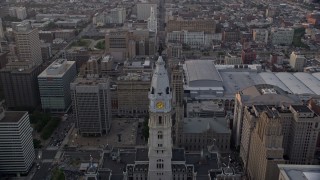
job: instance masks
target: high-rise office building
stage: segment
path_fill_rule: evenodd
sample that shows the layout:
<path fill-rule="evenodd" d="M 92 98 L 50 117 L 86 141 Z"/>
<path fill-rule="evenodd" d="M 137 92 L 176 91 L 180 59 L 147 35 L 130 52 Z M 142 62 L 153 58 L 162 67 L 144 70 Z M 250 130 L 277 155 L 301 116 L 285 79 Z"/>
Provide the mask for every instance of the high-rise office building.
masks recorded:
<path fill-rule="evenodd" d="M 320 131 L 320 117 L 311 110 L 306 105 L 289 105 L 285 103 L 283 105 L 279 106 L 255 105 L 251 107 L 246 107 L 244 111 L 244 117 L 240 152 L 240 156 L 244 164 L 244 168 L 250 178 L 257 179 L 275 179 L 275 175 L 279 175 L 275 170 L 275 163 L 304 164 L 317 164 L 316 154 L 317 138 Z M 265 120 L 269 120 L 267 124 L 269 128 L 264 127 L 262 125 Z M 262 132 L 266 136 L 261 136 Z M 282 156 L 285 161 L 281 160 Z M 262 154 L 266 152 L 266 156 Z M 271 165 L 267 165 L 270 161 Z M 272 167 L 272 170 L 267 170 Z"/>
<path fill-rule="evenodd" d="M 156 34 L 146 29 L 147 30 L 113 30 L 106 34 L 105 39 L 106 53 L 112 55 L 115 61 L 124 61 L 129 58 L 133 58 L 136 56 L 149 56 L 154 55 L 155 51 Z"/>
<path fill-rule="evenodd" d="M 1 83 L 3 87 L 7 107 L 11 109 L 19 109 L 24 108 L 24 110 L 28 110 L 36 108 L 39 105 L 40 101 L 37 76 L 42 72 L 41 66 L 32 66 L 27 62 L 12 62 L 7 64 L 5 68 L 1 69 L 0 72 Z"/>
<path fill-rule="evenodd" d="M 17 7 L 16 10 L 16 15 L 18 19 L 22 20 L 26 19 L 27 15 L 27 12 L 25 7 Z"/>
<path fill-rule="evenodd" d="M 35 154 L 33 145 L 32 130 L 30 124 L 28 112 L 20 111 L 6 111 L 0 106 L 0 167 L 0 173 L 7 174 L 15 174 L 19 175 L 28 173 L 30 169 L 35 158 Z"/>
<path fill-rule="evenodd" d="M 21 20 L 22 20 L 26 19 L 27 15 L 27 12 L 25 7 L 12 7 L 10 8 L 9 9 L 9 15 L 12 17 L 16 17 Z"/>
<path fill-rule="evenodd" d="M 243 123 L 244 114 L 244 110 L 245 106 L 248 106 L 256 104 L 263 105 L 279 105 L 283 103 L 292 104 L 302 104 L 302 103 L 298 96 L 289 93 L 276 86 L 265 84 L 261 84 L 246 88 L 240 91 L 236 94 L 235 101 L 234 111 L 233 128 L 232 127 L 233 135 L 233 140 L 236 147 L 240 147 L 240 141 L 242 137 Z"/>
<path fill-rule="evenodd" d="M 32 29 L 31 25 L 27 22 L 23 22 L 15 26 L 14 31 L 16 44 L 19 58 L 19 61 L 24 61 L 28 62 L 33 65 L 39 65 L 43 62 L 42 58 L 41 47 L 41 43 L 39 38 L 39 34 L 37 29 Z"/>
<path fill-rule="evenodd" d="M 69 108 L 71 104 L 70 83 L 73 81 L 77 74 L 75 61 L 68 61 L 65 59 L 59 59 L 55 61 L 46 69 L 38 76 L 38 80 L 40 96 L 42 108 L 43 110 L 47 110 L 53 112 L 64 112 Z"/>
<path fill-rule="evenodd" d="M 137 6 L 137 19 L 140 20 L 145 20 L 145 21 L 150 17 L 151 13 L 151 7 L 153 7 L 155 15 L 156 18 L 157 16 L 157 4 L 151 3 L 138 3 Z"/>
<path fill-rule="evenodd" d="M 147 21 L 148 21 L 147 27 L 148 25 L 148 30 L 153 32 L 157 32 L 157 17 L 155 15 L 155 10 L 153 6 L 151 6 L 151 11 L 150 9 L 151 13 L 150 11 L 150 16 Z"/>
<path fill-rule="evenodd" d="M 4 32 L 2 23 L 2 19 L 0 17 L 0 40 L 4 38 Z M 0 46 L 1 46 L 1 45 L 0 44 Z M 1 51 L 1 50 L 0 49 L 0 51 Z"/>
<path fill-rule="evenodd" d="M 72 105 L 74 116 L 76 120 L 76 125 L 78 129 L 79 134 L 83 136 L 100 136 L 107 133 L 110 129 L 111 121 L 111 106 L 110 87 L 109 79 L 105 78 L 100 78 L 97 74 L 92 76 L 88 76 L 85 78 L 76 78 L 74 82 L 70 84 L 71 91 Z"/>
<path fill-rule="evenodd" d="M 148 101 L 149 103 L 148 94 L 150 87 L 151 77 L 151 73 L 128 73 L 127 75 L 121 76 L 119 77 L 117 81 L 118 107 L 118 115 L 125 116 L 138 116 L 147 115 L 148 113 Z"/>
<path fill-rule="evenodd" d="M 124 8 L 113 8 L 115 9 L 111 9 L 110 14 L 111 23 L 121 24 L 125 22 L 126 18 L 126 9 Z"/>
<path fill-rule="evenodd" d="M 290 56 L 290 60 L 289 61 L 290 65 L 295 71 L 299 71 L 302 72 L 305 65 L 306 60 L 304 55 L 302 55 L 297 52 L 292 52 Z"/>
<path fill-rule="evenodd" d="M 284 136 L 283 134 L 281 122 L 281 117 L 276 110 L 272 109 L 267 109 L 262 112 L 258 121 L 252 133 L 250 149 L 248 160 L 247 170 L 248 176 L 252 179 L 268 180 L 272 180 L 277 179 L 278 175 L 279 175 L 278 171 L 277 164 L 283 164 L 286 162 L 283 158 L 284 150 L 282 145 Z"/>
<path fill-rule="evenodd" d="M 183 71 L 182 66 L 178 65 L 175 65 L 172 70 L 171 77 L 171 82 L 173 90 L 174 95 L 173 96 L 173 103 L 174 107 L 179 106 L 183 106 L 183 94 L 184 96 L 183 87 Z"/>

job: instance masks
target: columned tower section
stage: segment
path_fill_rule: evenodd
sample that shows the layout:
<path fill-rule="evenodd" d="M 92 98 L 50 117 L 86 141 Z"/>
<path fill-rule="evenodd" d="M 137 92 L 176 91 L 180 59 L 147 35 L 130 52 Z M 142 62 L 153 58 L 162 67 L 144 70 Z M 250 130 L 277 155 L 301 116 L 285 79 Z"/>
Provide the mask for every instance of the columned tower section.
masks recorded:
<path fill-rule="evenodd" d="M 171 166 L 172 152 L 172 145 L 171 130 L 172 126 L 171 111 L 172 107 L 171 106 L 172 93 L 169 84 L 169 79 L 167 70 L 165 68 L 165 63 L 160 55 L 156 63 L 156 68 L 153 75 L 149 96 L 150 103 L 149 108 L 150 115 L 149 124 L 149 137 L 148 144 L 149 150 L 148 154 L 149 160 L 149 166 L 148 179 L 161 180 L 172 180 L 172 170 Z"/>

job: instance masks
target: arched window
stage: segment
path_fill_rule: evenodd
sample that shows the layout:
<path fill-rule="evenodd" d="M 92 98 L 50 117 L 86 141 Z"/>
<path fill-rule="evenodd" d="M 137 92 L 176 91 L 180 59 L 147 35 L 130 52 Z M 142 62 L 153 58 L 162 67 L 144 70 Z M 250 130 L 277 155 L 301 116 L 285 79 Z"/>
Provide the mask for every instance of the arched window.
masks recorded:
<path fill-rule="evenodd" d="M 158 139 L 163 139 L 163 132 L 162 131 L 158 131 Z"/>
<path fill-rule="evenodd" d="M 158 123 L 158 124 L 162 124 L 162 116 L 159 116 Z"/>
<path fill-rule="evenodd" d="M 163 159 L 159 159 L 158 158 L 157 163 L 156 165 L 158 169 L 163 169 L 164 167 Z"/>

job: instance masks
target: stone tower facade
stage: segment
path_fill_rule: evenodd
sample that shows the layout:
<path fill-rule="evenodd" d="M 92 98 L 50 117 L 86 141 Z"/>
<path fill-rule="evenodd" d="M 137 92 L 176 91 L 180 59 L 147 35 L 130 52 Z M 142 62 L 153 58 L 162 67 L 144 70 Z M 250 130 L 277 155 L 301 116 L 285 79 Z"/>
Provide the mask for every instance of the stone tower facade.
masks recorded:
<path fill-rule="evenodd" d="M 149 136 L 148 145 L 149 149 L 148 153 L 149 161 L 149 166 L 148 179 L 167 180 L 172 179 L 172 165 L 171 161 L 172 157 L 172 140 L 171 131 L 172 127 L 171 110 L 172 109 L 171 104 L 172 95 L 171 90 L 169 84 L 169 79 L 167 70 L 165 68 L 165 63 L 160 55 L 156 64 L 156 68 L 152 79 L 151 86 L 149 94 L 150 103 L 149 108 L 150 113 L 149 126 Z"/>

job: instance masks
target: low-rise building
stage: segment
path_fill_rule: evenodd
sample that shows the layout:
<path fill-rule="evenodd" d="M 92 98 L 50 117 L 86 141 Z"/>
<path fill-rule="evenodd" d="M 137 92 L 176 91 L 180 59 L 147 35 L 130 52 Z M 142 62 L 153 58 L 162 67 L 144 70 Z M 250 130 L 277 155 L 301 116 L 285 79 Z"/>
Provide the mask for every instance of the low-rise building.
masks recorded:
<path fill-rule="evenodd" d="M 257 42 L 262 42 L 267 43 L 268 41 L 268 34 L 269 34 L 267 29 L 254 29 L 252 30 L 253 40 Z"/>
<path fill-rule="evenodd" d="M 216 146 L 219 150 L 219 152 L 228 152 L 230 149 L 230 145 L 231 131 L 228 124 L 228 119 L 221 117 L 212 117 L 208 118 L 194 117 L 188 117 L 178 122 L 179 129 L 177 133 L 177 139 L 176 144 L 180 147 L 184 147 L 186 151 L 199 151 L 203 150 L 212 145 Z"/>
<path fill-rule="evenodd" d="M 225 57 L 224 60 L 224 64 L 227 65 L 235 65 L 242 64 L 242 60 L 240 55 L 228 53 Z"/>
<path fill-rule="evenodd" d="M 186 106 L 187 112 L 187 117 L 200 117 L 204 118 L 213 117 L 225 117 L 224 105 L 222 102 L 218 101 L 214 101 L 210 100 L 212 101 L 196 101 L 188 102 Z"/>

